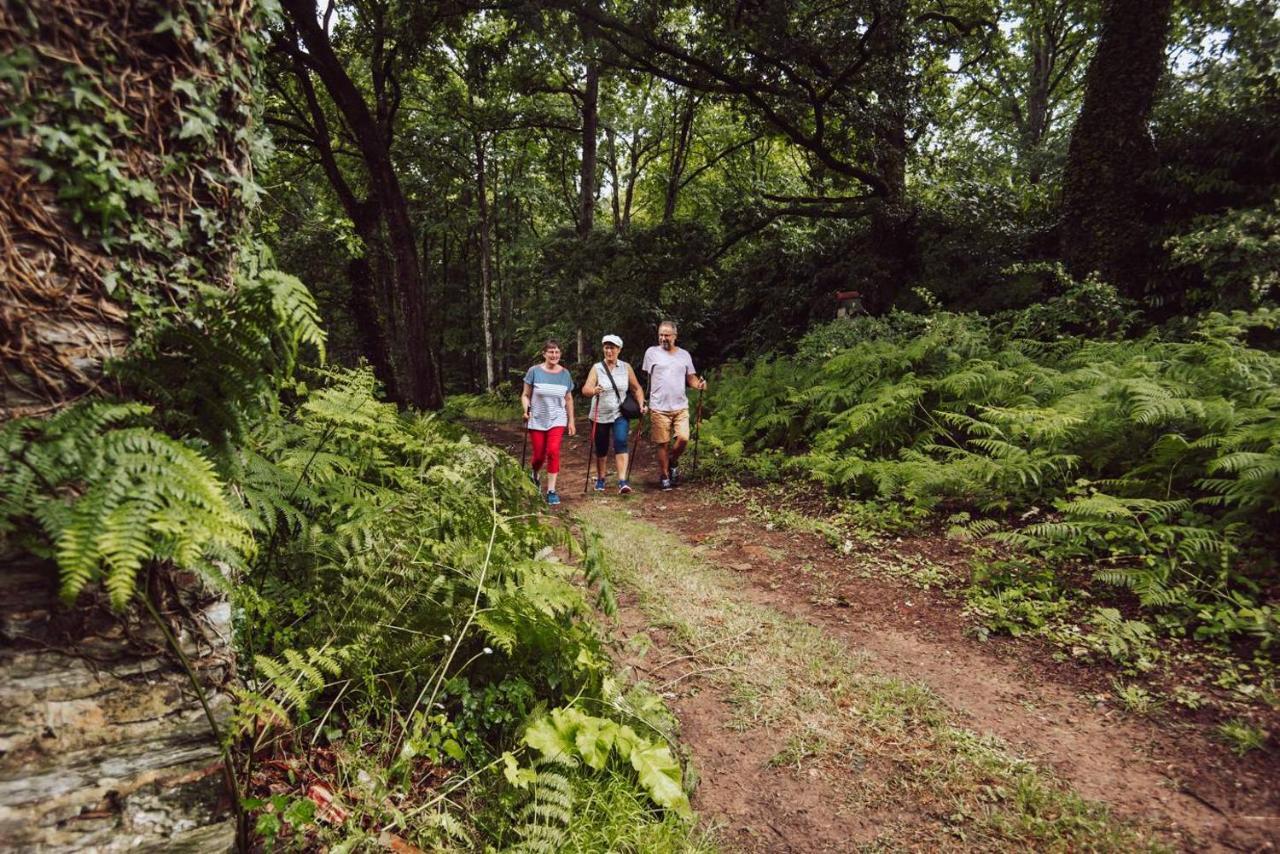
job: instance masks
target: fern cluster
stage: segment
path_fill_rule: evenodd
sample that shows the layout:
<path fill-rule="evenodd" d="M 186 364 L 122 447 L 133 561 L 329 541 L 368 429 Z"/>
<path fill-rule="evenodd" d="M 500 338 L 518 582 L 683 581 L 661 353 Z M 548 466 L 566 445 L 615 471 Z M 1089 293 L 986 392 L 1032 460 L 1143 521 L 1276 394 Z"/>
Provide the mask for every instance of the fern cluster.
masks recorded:
<path fill-rule="evenodd" d="M 537 497 L 517 463 L 438 416 L 404 413 L 379 400 L 371 371 L 317 372 L 317 387 L 301 392 L 293 409 L 269 415 L 249 434 L 230 471 L 242 511 L 260 546 L 234 591 L 242 615 L 237 634 L 252 656 L 246 662 L 234 732 L 257 749 L 290 732 L 375 725 L 403 735 L 362 746 L 358 755 L 380 757 L 380 766 L 363 768 L 367 775 L 382 774 L 392 788 L 413 777 L 405 756 L 424 757 L 423 744 L 438 744 L 434 761 L 482 768 L 499 750 L 514 747 L 530 714 L 575 698 L 603 698 L 611 682 L 599 639 L 586 618 L 590 609 L 573 568 L 556 557 L 565 550 L 581 555 L 587 580 L 598 585 L 606 611 L 612 602 L 598 543 L 589 536 L 582 545 L 537 512 Z M 588 769 L 552 764 L 533 769 L 541 782 L 516 823 L 523 850 L 553 849 L 565 826 L 551 812 Z M 632 763 L 649 756 L 633 784 L 667 806 L 679 806 L 650 785 L 660 745 L 637 736 L 625 724 L 598 718 L 602 727 L 631 732 L 636 749 L 622 755 Z M 426 843 L 445 831 L 436 823 L 416 827 Z M 672 760 L 659 773 L 680 773 Z"/>
<path fill-rule="evenodd" d="M 1131 587 L 1151 607 L 1179 604 L 1194 610 L 1238 592 L 1250 593 L 1275 565 L 1268 555 L 1280 496 L 1280 355 L 1248 345 L 1254 330 L 1271 331 L 1280 323 L 1280 310 L 1260 309 L 1250 313 L 1211 314 L 1180 341 L 1153 334 L 1134 340 L 1063 338 L 1049 342 L 1018 338 L 1016 325 L 1003 327 L 979 317 L 942 314 L 874 326 L 865 320 L 852 324 L 871 336 L 821 350 L 802 342 L 801 357 L 728 368 L 715 390 L 704 436 L 720 465 L 758 470 L 757 453 L 776 467 L 801 471 L 840 494 L 902 498 L 922 507 L 950 506 L 993 513 L 1053 508 L 1053 519 L 1008 535 L 1019 543 L 1055 558 L 1091 561 L 1101 581 Z M 828 330 L 819 330 L 816 341 L 840 340 Z"/>
<path fill-rule="evenodd" d="M 162 563 L 200 571 L 216 583 L 251 559 L 257 550 L 251 523 L 226 487 L 223 455 L 215 452 L 215 443 L 225 443 L 244 431 L 249 420 L 270 408 L 281 384 L 289 380 L 303 344 L 323 350 L 323 337 L 310 293 L 295 278 L 266 269 L 245 277 L 235 294 L 214 293 L 207 308 L 208 323 L 169 326 L 169 335 L 186 328 L 191 346 L 148 355 L 136 353 L 116 368 L 122 376 L 136 375 L 136 385 L 154 388 L 150 403 L 91 401 L 68 408 L 47 419 L 20 419 L 0 428 L 0 537 L 21 537 L 26 547 L 55 557 L 60 571 L 62 597 L 73 601 L 90 582 L 102 581 L 113 605 L 122 608 L 137 590 L 137 576 L 146 564 Z M 217 379 L 217 390 L 195 380 L 201 376 Z M 192 381 L 189 386 L 174 381 L 184 371 Z M 188 365 L 193 349 L 199 358 Z"/>
<path fill-rule="evenodd" d="M 138 572 L 149 562 L 165 562 L 202 571 L 211 579 L 223 578 L 215 562 L 234 568 L 255 551 L 247 522 L 230 502 L 223 484 L 212 464 L 193 447 L 148 427 L 149 407 L 138 404 L 91 403 L 64 411 L 46 421 L 14 421 L 0 429 L 0 535 L 21 538 L 29 549 L 54 555 L 60 571 L 62 597 L 72 601 L 92 582 L 102 581 L 113 605 L 121 608 L 136 592 Z M 28 518 L 36 523 L 35 531 L 23 526 Z"/>

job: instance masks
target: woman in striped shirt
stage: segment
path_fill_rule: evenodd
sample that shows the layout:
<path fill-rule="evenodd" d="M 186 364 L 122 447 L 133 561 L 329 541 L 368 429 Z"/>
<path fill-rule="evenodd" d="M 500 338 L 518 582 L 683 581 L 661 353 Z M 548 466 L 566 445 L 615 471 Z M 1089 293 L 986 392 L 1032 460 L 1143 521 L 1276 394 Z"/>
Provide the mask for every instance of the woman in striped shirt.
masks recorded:
<path fill-rule="evenodd" d="M 560 467 L 560 448 L 565 431 L 570 437 L 576 434 L 572 394 L 574 384 L 568 370 L 560 365 L 561 350 L 558 341 L 547 340 L 542 349 L 543 363 L 529 367 L 524 379 L 521 401 L 533 453 L 530 477 L 539 486 L 539 473 L 545 461 L 547 474 L 547 503 L 552 506 L 560 504 L 556 483 Z"/>

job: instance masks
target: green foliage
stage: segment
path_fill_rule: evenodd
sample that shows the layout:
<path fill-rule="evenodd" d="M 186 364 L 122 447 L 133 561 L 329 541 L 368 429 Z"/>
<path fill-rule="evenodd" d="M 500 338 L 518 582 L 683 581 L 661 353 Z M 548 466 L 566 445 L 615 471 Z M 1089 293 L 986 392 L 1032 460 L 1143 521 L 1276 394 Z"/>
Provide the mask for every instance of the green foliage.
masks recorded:
<path fill-rule="evenodd" d="M 1113 686 L 1116 696 L 1125 710 L 1138 715 L 1146 715 L 1155 710 L 1158 704 L 1156 698 L 1146 689 L 1139 685 L 1132 683 L 1125 683 L 1118 679 L 1113 681 Z"/>
<path fill-rule="evenodd" d="M 641 784 L 656 803 L 687 817 L 692 814 L 682 786 L 680 768 L 667 745 L 639 735 L 628 725 L 588 714 L 572 707 L 553 708 L 547 716 L 535 720 L 524 733 L 524 742 L 546 758 L 580 760 L 593 770 L 603 770 L 613 757 L 622 762 L 629 762 Z"/>
<path fill-rule="evenodd" d="M 1269 736 L 1268 732 L 1246 721 L 1235 719 L 1223 722 L 1218 728 L 1218 733 L 1238 756 L 1243 756 L 1250 751 L 1260 749 L 1264 746 Z"/>
<path fill-rule="evenodd" d="M 16 420 L 0 428 L 0 535 L 22 534 L 31 548 L 42 550 L 41 541 L 50 543 L 61 574 L 61 594 L 72 601 L 91 583 L 101 580 L 114 607 L 122 608 L 138 588 L 137 575 L 146 564 L 161 561 L 203 571 L 208 579 L 222 579 L 222 571 L 214 565 L 219 559 L 233 566 L 242 564 L 255 548 L 246 520 L 232 507 L 222 482 L 210 462 L 190 446 L 145 426 L 152 409 L 144 405 L 92 402 L 66 410 L 47 420 Z M 38 523 L 38 536 L 23 528 L 29 519 Z"/>
<path fill-rule="evenodd" d="M 325 338 L 314 299 L 299 279 L 275 270 L 258 268 L 265 258 L 251 264 L 246 260 L 233 291 L 209 291 L 191 306 L 184 322 L 159 326 L 145 341 L 136 344 L 126 359 L 110 368 L 134 393 L 154 403 L 166 429 L 171 433 L 198 436 L 223 453 L 229 444 L 238 443 L 265 412 L 275 407 L 280 387 L 290 381 L 303 354 L 325 359 Z"/>
<path fill-rule="evenodd" d="M 1129 315 L 1110 290 L 1086 281 L 1057 307 L 1051 302 L 994 323 L 974 316 L 948 314 L 843 320 L 817 330 L 800 344 L 799 357 L 726 368 L 713 390 L 703 434 L 712 464 L 724 471 L 760 471 L 750 457 L 761 453 L 774 472 L 801 472 L 840 494 L 902 500 L 914 507 L 964 509 L 959 535 L 992 535 L 1055 563 L 1090 566 L 1099 582 L 1133 590 L 1148 609 L 1172 609 L 1203 624 L 1203 637 L 1248 633 L 1269 644 L 1274 617 L 1256 596 L 1275 564 L 1267 554 L 1274 508 L 1280 503 L 1280 356 L 1248 345 L 1250 335 L 1275 329 L 1280 316 L 1274 309 L 1206 315 L 1181 341 L 1151 334 L 1135 341 L 1062 336 L 1051 343 L 1019 336 L 1064 327 L 1122 330 Z M 1041 622 L 1055 606 L 1028 603 L 1026 591 L 994 589 L 974 604 L 1000 630 Z M 996 533 L 993 521 L 972 514 L 1018 512 L 1013 529 Z"/>
<path fill-rule="evenodd" d="M 997 319 L 1007 321 L 1011 335 L 1016 338 L 1045 339 L 1060 338 L 1073 335 L 1112 338 L 1121 336 L 1133 325 L 1138 313 L 1132 302 L 1121 297 L 1114 288 L 1093 275 L 1082 281 L 1072 279 L 1061 264 L 1021 263 L 1013 265 L 1004 272 L 1010 276 L 1044 277 L 1047 281 L 1040 291 L 1049 294 L 1048 298 L 1033 302 L 1025 308 L 997 315 Z"/>
<path fill-rule="evenodd" d="M 478 421 L 515 422 L 521 418 L 521 407 L 517 396 L 513 394 L 504 394 L 499 391 L 486 394 L 455 394 L 447 397 L 442 412 L 442 416 L 455 420 L 465 419 Z"/>
<path fill-rule="evenodd" d="M 966 611 L 981 620 L 983 637 L 992 632 L 1017 636 L 1043 628 L 1053 620 L 1066 615 L 1071 609 L 1071 597 L 1064 591 L 1055 574 L 1043 565 L 1021 560 L 984 560 L 974 563 L 971 585 L 965 592 Z"/>
<path fill-rule="evenodd" d="M 578 650 L 595 642 L 572 627 L 571 617 L 584 609 L 583 597 L 568 580 L 571 569 L 550 559 L 549 546 L 564 539 L 526 511 L 531 499 L 514 461 L 472 441 L 436 416 L 406 416 L 376 399 L 373 376 L 369 371 L 327 375 L 329 385 L 309 393 L 289 416 L 276 416 L 259 426 L 239 458 L 237 476 L 245 508 L 255 529 L 270 542 L 243 591 L 246 623 L 258 650 L 333 646 L 353 649 L 342 674 L 359 682 L 377 672 L 403 672 L 392 697 L 411 698 L 421 693 L 432 668 L 422 669 L 423 661 L 468 660 L 491 648 L 507 660 L 483 670 L 559 672 L 558 679 L 570 678 Z"/>
<path fill-rule="evenodd" d="M 585 620 L 590 611 L 572 567 L 554 557 L 554 546 L 580 554 L 586 582 L 597 586 L 603 608 L 615 608 L 598 539 L 589 533 L 581 544 L 561 528 L 550 526 L 534 511 L 535 497 L 515 459 L 473 441 L 462 429 L 435 415 L 404 414 L 377 399 L 373 375 L 367 370 L 319 374 L 325 385 L 302 392 L 294 409 L 266 416 L 236 457 L 235 477 L 244 510 L 262 546 L 235 593 L 242 612 L 237 636 L 254 657 L 247 663 L 234 729 L 252 744 L 269 744 L 289 730 L 328 731 L 335 723 L 374 731 L 390 725 L 398 738 L 371 737 L 347 760 L 390 792 L 409 793 L 424 766 L 485 767 L 510 747 L 532 714 L 577 698 L 600 699 L 613 690 L 598 639 Z M 512 761 L 505 766 L 508 783 L 531 792 L 511 831 L 523 840 L 519 850 L 554 850 L 568 825 L 571 795 L 583 771 L 557 762 L 523 770 Z M 594 718 L 604 734 L 585 765 L 596 770 L 615 740 L 620 760 L 632 762 L 635 786 L 680 806 L 660 785 L 663 774 L 680 773 L 665 750 L 610 721 Z M 444 808 L 409 822 L 422 839 L 443 839 L 442 815 L 476 832 L 465 816 Z M 385 808 L 368 806 L 378 822 L 393 820 Z"/>
<path fill-rule="evenodd" d="M 1254 208 L 1232 209 L 1217 215 L 1202 216 L 1190 222 L 1190 231 L 1167 239 L 1166 246 L 1175 265 L 1195 267 L 1202 273 L 1217 305 L 1229 308 L 1253 308 L 1280 293 L 1280 212 L 1280 202 L 1273 201 L 1268 205 Z"/>

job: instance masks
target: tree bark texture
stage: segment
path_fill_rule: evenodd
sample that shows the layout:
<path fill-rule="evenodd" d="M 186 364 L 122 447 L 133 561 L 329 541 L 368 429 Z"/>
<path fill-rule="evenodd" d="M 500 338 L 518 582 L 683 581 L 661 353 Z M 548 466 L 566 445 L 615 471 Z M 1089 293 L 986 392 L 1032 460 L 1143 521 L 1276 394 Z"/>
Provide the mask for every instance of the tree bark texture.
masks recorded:
<path fill-rule="evenodd" d="M 126 291 L 168 307 L 179 321 L 193 289 L 177 280 L 175 258 L 203 270 L 203 285 L 230 291 L 244 205 L 230 199 L 220 175 L 251 176 L 250 139 L 234 119 L 250 113 L 248 87 L 222 86 L 219 117 L 201 138 L 180 139 L 186 99 L 170 83 L 216 78 L 228 68 L 247 69 L 251 60 L 239 34 L 250 27 L 248 6 L 223 0 L 185 0 L 164 4 L 143 4 L 121 0 L 63 0 L 57 3 L 0 3 L 0 56 L 15 57 L 26 51 L 32 63 L 7 65 L 10 73 L 0 77 L 0 199 L 0 422 L 19 417 L 47 415 L 83 398 L 123 391 L 103 373 L 104 361 L 124 357 L 134 337 Z M 105 148 L 95 149 L 100 162 L 108 154 L 115 185 L 86 194 L 86 183 L 108 175 L 106 166 L 83 166 L 39 143 L 38 129 L 65 131 L 72 120 L 94 128 Z M 154 202 L 131 201 L 129 211 L 116 214 L 112 223 L 86 209 L 86 201 L 120 193 L 122 181 L 144 183 L 154 191 Z M 160 33 L 158 27 L 166 10 L 208 20 L 216 38 L 198 51 L 180 32 Z M 111 93 L 112 120 L 96 116 L 70 94 L 85 79 L 92 90 Z M 183 227 L 198 207 L 211 237 Z M 113 252 L 102 250 L 106 239 L 117 240 Z M 176 148 L 184 152 L 181 164 L 171 157 Z M 163 235 L 183 235 L 177 246 Z"/>
<path fill-rule="evenodd" d="M 73 608 L 58 602 L 54 567 L 8 555 L 0 579 L 0 822 L 0 846 L 6 850 L 183 851 L 230 851 L 235 841 L 235 824 L 227 812 L 220 751 L 184 670 L 165 652 L 167 639 L 138 604 L 122 617 L 86 594 Z M 224 689 L 233 671 L 230 606 L 192 574 L 155 574 L 151 594 L 186 653 L 216 717 L 225 721 L 232 702 Z"/>
<path fill-rule="evenodd" d="M 1104 7 L 1098 49 L 1087 71 L 1083 105 L 1071 136 L 1063 189 L 1062 249 L 1070 271 L 1080 277 L 1096 272 L 1131 298 L 1142 296 L 1149 262 L 1148 238 L 1145 230 L 1141 180 L 1154 162 L 1155 152 L 1147 123 L 1165 64 L 1165 54 L 1171 23 L 1172 0 L 1109 0 Z"/>

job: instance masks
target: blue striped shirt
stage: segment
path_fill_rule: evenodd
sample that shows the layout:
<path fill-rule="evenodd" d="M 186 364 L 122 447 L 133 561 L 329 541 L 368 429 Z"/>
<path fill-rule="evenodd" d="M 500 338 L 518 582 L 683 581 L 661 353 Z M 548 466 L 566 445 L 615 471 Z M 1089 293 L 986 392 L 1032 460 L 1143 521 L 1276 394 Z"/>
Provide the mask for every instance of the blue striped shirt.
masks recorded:
<path fill-rule="evenodd" d="M 574 384 L 569 371 L 565 368 L 553 374 L 536 364 L 526 372 L 524 383 L 532 388 L 528 428 L 534 430 L 546 430 L 559 426 L 567 426 L 566 395 L 572 392 Z"/>

